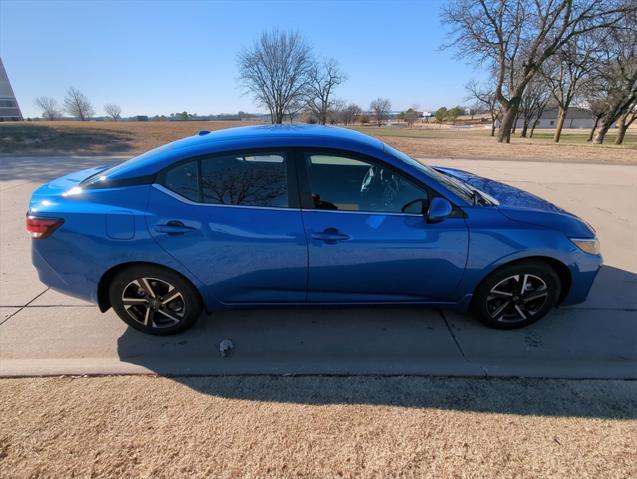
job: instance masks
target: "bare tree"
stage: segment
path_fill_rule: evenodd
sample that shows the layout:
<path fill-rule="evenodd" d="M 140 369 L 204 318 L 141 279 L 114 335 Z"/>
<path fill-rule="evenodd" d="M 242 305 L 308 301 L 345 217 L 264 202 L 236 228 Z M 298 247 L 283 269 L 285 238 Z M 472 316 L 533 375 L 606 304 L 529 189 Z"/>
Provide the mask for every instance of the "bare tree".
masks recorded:
<path fill-rule="evenodd" d="M 581 94 L 581 100 L 582 106 L 590 111 L 593 118 L 593 124 L 586 142 L 590 142 L 592 141 L 600 120 L 606 112 L 607 108 L 604 93 L 599 87 L 598 83 L 595 79 L 596 75 L 589 74 L 585 82 L 584 82 Z"/>
<path fill-rule="evenodd" d="M 451 35 L 453 42 L 446 45 L 455 47 L 461 57 L 468 56 L 481 63 L 486 62 L 495 70 L 495 96 L 504 111 L 498 138 L 499 142 L 510 142 L 511 131 L 526 87 L 546 61 L 571 40 L 585 33 L 604 28 L 610 28 L 629 11 L 637 9 L 634 0 L 453 0 L 443 8 L 443 21 L 452 26 Z"/>
<path fill-rule="evenodd" d="M 333 92 L 336 87 L 344 82 L 347 78 L 345 74 L 341 71 L 336 60 L 332 59 L 326 59 L 321 62 L 314 64 L 309 73 L 308 91 L 307 104 L 309 108 L 316 116 L 319 123 L 325 125 L 327 121 L 328 114 L 334 103 Z"/>
<path fill-rule="evenodd" d="M 347 106 L 345 100 L 340 99 L 338 100 L 331 101 L 331 105 L 327 113 L 327 122 L 330 124 L 335 124 L 343 121 L 344 112 Z"/>
<path fill-rule="evenodd" d="M 362 113 L 362 109 L 356 104 L 351 103 L 344 108 L 342 115 L 342 120 L 345 126 L 356 123 L 356 122 Z"/>
<path fill-rule="evenodd" d="M 622 116 L 626 114 L 637 99 L 637 12 L 631 15 L 627 15 L 622 19 L 621 23 L 624 28 L 612 30 L 606 37 L 606 47 L 603 53 L 602 67 L 596 70 L 597 75 L 594 81 L 598 82 L 600 91 L 604 91 L 604 99 L 606 106 L 606 111 L 602 116 L 593 140 L 595 144 L 602 144 L 606 134 L 614 122 L 618 121 Z"/>
<path fill-rule="evenodd" d="M 112 103 L 108 103 L 104 105 L 104 110 L 108 117 L 109 116 L 113 121 L 117 121 L 122 118 L 121 117 L 121 108 L 119 105 Z"/>
<path fill-rule="evenodd" d="M 520 137 L 527 137 L 529 127 L 534 130 L 551 96 L 551 94 L 546 83 L 539 77 L 536 78 L 530 82 L 524 94 L 520 104 L 520 114 L 523 124 Z"/>
<path fill-rule="evenodd" d="M 554 142 L 559 142 L 567 113 L 570 106 L 587 77 L 588 73 L 596 66 L 596 53 L 598 46 L 594 35 L 582 35 L 573 39 L 562 47 L 555 56 L 548 60 L 541 71 L 546 82 L 557 105 L 558 110 L 556 127 L 554 135 Z"/>
<path fill-rule="evenodd" d="M 78 118 L 82 121 L 85 121 L 91 118 L 94 114 L 94 109 L 88 98 L 80 91 L 76 88 L 70 87 L 67 92 L 67 95 L 64 101 L 65 110 L 72 116 Z"/>
<path fill-rule="evenodd" d="M 591 128 L 587 142 L 592 142 L 595 133 L 601 119 L 604 115 L 606 111 L 606 106 L 605 102 L 601 101 L 597 101 L 592 103 L 589 108 L 593 116 L 593 125 Z"/>
<path fill-rule="evenodd" d="M 257 104 L 268 108 L 272 123 L 281 124 L 292 103 L 306 97 L 311 71 L 314 64 L 310 47 L 304 40 L 299 33 L 274 31 L 264 32 L 251 48 L 245 50 L 238 55 L 237 60 L 240 82 L 245 91 L 252 94 Z"/>
<path fill-rule="evenodd" d="M 370 110 L 376 123 L 380 127 L 384 121 L 388 118 L 391 110 L 391 104 L 389 100 L 383 98 L 379 98 L 371 102 L 370 106 Z"/>
<path fill-rule="evenodd" d="M 287 116 L 290 124 L 292 124 L 297 115 L 298 115 L 306 109 L 306 104 L 304 100 L 300 97 L 292 100 L 285 109 L 284 116 Z"/>
<path fill-rule="evenodd" d="M 400 118 L 406 122 L 408 126 L 412 127 L 414 123 L 420 118 L 421 114 L 417 109 L 416 107 L 410 107 L 409 109 L 405 111 L 400 113 Z"/>
<path fill-rule="evenodd" d="M 531 119 L 531 129 L 529 134 L 529 138 L 533 138 L 534 132 L 539 122 L 541 117 L 545 110 L 549 102 L 551 97 L 548 92 L 544 92 L 544 95 L 540 96 L 537 101 L 535 105 Z"/>
<path fill-rule="evenodd" d="M 623 143 L 627 129 L 637 118 L 637 100 L 634 100 L 632 105 L 631 105 L 626 113 L 620 116 L 618 123 L 618 132 L 615 144 L 620 145 Z"/>
<path fill-rule="evenodd" d="M 35 99 L 35 105 L 42 110 L 42 117 L 46 120 L 54 121 L 61 117 L 61 113 L 56 100 L 51 97 L 42 96 Z"/>
<path fill-rule="evenodd" d="M 476 81 L 471 81 L 465 88 L 469 94 L 467 100 L 475 99 L 482 109 L 487 111 L 489 113 L 491 122 L 491 136 L 495 136 L 496 124 L 501 118 L 501 110 L 496 99 L 495 90 L 494 86 L 481 87 Z"/>

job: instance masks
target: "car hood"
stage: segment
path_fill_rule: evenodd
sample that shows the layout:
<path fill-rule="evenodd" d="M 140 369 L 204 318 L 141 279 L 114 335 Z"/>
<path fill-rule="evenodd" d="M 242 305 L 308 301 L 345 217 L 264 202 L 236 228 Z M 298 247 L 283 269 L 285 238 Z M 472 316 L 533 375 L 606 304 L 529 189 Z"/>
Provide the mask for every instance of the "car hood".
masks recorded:
<path fill-rule="evenodd" d="M 554 204 L 535 195 L 515 187 L 461 170 L 443 167 L 434 167 L 437 171 L 452 176 L 489 195 L 498 201 L 497 209 L 510 219 L 517 221 L 546 227 L 562 231 L 568 236 L 585 238 L 594 236 L 595 232 L 589 225 L 579 218 Z"/>
<path fill-rule="evenodd" d="M 559 207 L 535 195 L 515 187 L 461 170 L 451 168 L 435 167 L 437 171 L 447 174 L 456 178 L 495 198 L 502 207 L 520 208 L 561 213 L 568 213 Z"/>

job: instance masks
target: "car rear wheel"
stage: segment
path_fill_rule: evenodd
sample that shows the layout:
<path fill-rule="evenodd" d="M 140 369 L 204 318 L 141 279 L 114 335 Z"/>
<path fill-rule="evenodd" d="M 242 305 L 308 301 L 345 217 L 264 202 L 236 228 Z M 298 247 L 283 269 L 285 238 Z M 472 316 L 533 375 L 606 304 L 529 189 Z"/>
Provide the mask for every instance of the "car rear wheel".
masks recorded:
<path fill-rule="evenodd" d="M 551 266 L 541 261 L 524 261 L 505 266 L 495 271 L 484 280 L 475 292 L 472 306 L 474 311 L 482 322 L 488 326 L 500 329 L 513 329 L 523 327 L 533 323 L 545 316 L 556 304 L 560 296 L 561 286 L 559 277 Z"/>
<path fill-rule="evenodd" d="M 135 266 L 124 270 L 115 276 L 109 288 L 109 294 L 111 305 L 121 319 L 132 327 L 149 334 L 158 335 L 168 335 L 180 332 L 188 328 L 194 324 L 201 313 L 202 309 L 200 298 L 194 287 L 179 274 L 166 269 L 150 266 Z"/>

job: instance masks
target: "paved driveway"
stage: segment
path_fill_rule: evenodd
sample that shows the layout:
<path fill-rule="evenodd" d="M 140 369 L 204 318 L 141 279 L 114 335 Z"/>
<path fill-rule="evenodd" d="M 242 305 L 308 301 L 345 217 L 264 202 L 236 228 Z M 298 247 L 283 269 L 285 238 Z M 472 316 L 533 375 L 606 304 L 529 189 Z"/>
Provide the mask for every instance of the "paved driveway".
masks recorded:
<path fill-rule="evenodd" d="M 597 228 L 606 260 L 587 303 L 558 310 L 535 325 L 519 331 L 492 331 L 463 315 L 419 308 L 341 308 L 270 310 L 230 312 L 202 318 L 195 328 L 181 335 L 165 338 L 149 337 L 126 327 L 111 311 L 101 315 L 96 307 L 53 292 L 40 283 L 30 263 L 29 240 L 24 230 L 24 216 L 29 196 L 37 184 L 66 172 L 115 161 L 111 158 L 48 157 L 34 158 L 0 158 L 1 251 L 0 306 L 0 375 L 144 373 L 179 374 L 414 374 L 613 378 L 637 378 L 637 170 L 636 166 L 566 163 L 423 159 L 427 163 L 457 167 L 518 186 L 542 196 L 588 220 Z M 220 358 L 217 347 L 223 338 L 232 338 L 236 348 L 228 358 Z"/>

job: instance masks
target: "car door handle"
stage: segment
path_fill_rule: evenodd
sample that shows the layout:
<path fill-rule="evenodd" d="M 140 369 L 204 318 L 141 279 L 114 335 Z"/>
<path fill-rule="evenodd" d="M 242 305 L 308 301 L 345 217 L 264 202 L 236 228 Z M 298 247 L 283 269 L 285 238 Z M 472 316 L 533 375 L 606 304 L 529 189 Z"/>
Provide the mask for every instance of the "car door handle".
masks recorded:
<path fill-rule="evenodd" d="M 333 244 L 339 241 L 345 241 L 351 239 L 351 236 L 346 234 L 341 233 L 335 228 L 328 228 L 322 232 L 314 233 L 311 235 L 313 239 L 323 241 L 329 244 Z"/>
<path fill-rule="evenodd" d="M 188 232 L 195 231 L 195 228 L 185 225 L 180 221 L 175 220 L 171 220 L 164 224 L 155 225 L 155 231 L 161 233 L 165 233 L 171 235 L 180 235 Z"/>

